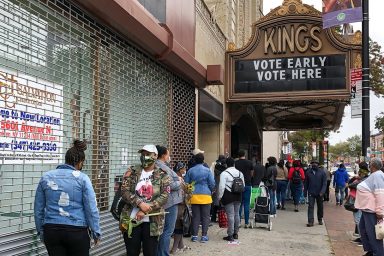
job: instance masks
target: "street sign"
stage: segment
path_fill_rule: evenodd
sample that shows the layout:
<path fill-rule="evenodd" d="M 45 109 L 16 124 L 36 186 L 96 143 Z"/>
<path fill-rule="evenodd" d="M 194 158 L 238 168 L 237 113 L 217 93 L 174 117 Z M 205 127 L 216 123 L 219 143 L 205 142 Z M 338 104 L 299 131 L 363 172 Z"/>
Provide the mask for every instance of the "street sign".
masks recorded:
<path fill-rule="evenodd" d="M 351 118 L 361 118 L 362 116 L 362 69 L 352 69 L 351 72 Z"/>
<path fill-rule="evenodd" d="M 352 151 L 356 150 L 356 146 L 353 142 L 352 145 L 351 143 L 349 147 L 350 149 Z"/>

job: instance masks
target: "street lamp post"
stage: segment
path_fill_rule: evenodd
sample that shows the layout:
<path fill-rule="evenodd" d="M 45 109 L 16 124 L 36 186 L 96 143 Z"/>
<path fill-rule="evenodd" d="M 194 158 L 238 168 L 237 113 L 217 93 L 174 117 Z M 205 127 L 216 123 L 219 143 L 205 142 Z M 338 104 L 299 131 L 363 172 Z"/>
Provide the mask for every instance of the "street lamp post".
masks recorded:
<path fill-rule="evenodd" d="M 362 37 L 363 35 L 362 42 L 363 50 L 362 54 L 363 58 L 362 65 L 362 155 L 367 158 L 367 148 L 369 147 L 370 137 L 370 101 L 369 96 L 370 92 L 369 75 L 369 7 L 368 0 L 363 0 L 363 4 L 362 9 L 363 13 L 362 32 Z"/>

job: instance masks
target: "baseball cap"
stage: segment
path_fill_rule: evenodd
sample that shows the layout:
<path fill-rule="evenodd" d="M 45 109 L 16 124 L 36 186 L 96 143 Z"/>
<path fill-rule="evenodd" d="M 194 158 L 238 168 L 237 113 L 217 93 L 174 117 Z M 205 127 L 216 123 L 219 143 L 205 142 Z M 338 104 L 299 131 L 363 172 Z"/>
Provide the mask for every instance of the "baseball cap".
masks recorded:
<path fill-rule="evenodd" d="M 194 155 L 196 155 L 200 153 L 204 154 L 204 151 L 201 150 L 197 148 L 193 150 L 192 153 Z"/>
<path fill-rule="evenodd" d="M 138 153 L 141 153 L 143 151 L 151 152 L 152 153 L 156 153 L 154 154 L 158 155 L 158 152 L 156 146 L 151 144 L 147 144 L 149 145 L 144 145 L 143 148 L 138 151 Z"/>

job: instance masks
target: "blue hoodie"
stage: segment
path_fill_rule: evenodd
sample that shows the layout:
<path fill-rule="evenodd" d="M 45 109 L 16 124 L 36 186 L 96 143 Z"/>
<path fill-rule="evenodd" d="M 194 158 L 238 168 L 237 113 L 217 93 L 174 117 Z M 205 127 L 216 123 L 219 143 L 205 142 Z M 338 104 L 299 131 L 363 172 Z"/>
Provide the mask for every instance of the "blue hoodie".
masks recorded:
<path fill-rule="evenodd" d="M 338 168 L 335 173 L 334 176 L 333 182 L 333 186 L 341 187 L 345 187 L 345 186 L 349 179 L 349 176 L 345 168 L 341 167 L 343 168 Z"/>

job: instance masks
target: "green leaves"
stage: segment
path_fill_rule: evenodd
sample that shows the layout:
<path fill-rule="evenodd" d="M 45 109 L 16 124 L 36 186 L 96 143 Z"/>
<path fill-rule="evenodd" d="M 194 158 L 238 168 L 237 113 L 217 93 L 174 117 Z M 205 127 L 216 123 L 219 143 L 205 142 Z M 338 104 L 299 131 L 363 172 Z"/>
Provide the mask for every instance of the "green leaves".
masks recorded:
<path fill-rule="evenodd" d="M 370 39 L 370 44 L 369 48 L 370 54 L 370 83 L 372 90 L 375 94 L 377 97 L 384 95 L 384 72 L 383 68 L 384 60 L 383 55 L 381 51 L 381 46 L 376 42 Z"/>
<path fill-rule="evenodd" d="M 333 161 L 337 159 L 337 157 L 359 157 L 361 154 L 361 137 L 360 135 L 356 135 L 347 139 L 346 141 L 337 143 L 334 145 L 329 145 L 330 160 Z"/>
<path fill-rule="evenodd" d="M 375 117 L 376 118 L 375 123 L 375 128 L 379 130 L 380 132 L 384 132 L 384 112 L 381 112 L 380 115 Z"/>

